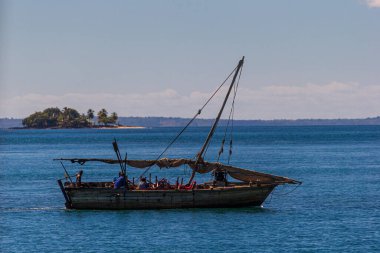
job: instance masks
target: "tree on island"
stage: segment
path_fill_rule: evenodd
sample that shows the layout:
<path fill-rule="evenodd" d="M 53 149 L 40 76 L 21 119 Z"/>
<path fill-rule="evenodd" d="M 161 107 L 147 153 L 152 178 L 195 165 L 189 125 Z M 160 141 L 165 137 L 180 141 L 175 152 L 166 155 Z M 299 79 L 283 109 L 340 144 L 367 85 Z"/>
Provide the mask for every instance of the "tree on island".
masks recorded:
<path fill-rule="evenodd" d="M 89 122 L 84 114 L 81 115 L 78 111 L 72 108 L 64 107 L 61 116 L 59 123 L 59 126 L 63 128 L 75 128 L 88 127 L 90 126 L 90 122 Z"/>
<path fill-rule="evenodd" d="M 100 110 L 97 114 L 98 119 L 97 120 L 99 124 L 102 124 L 107 125 L 108 114 L 107 110 L 103 108 L 103 109 Z"/>
<path fill-rule="evenodd" d="M 30 128 L 77 128 L 90 127 L 91 125 L 84 114 L 80 115 L 78 111 L 72 108 L 64 107 L 62 111 L 58 107 L 52 108 L 48 108 L 41 112 L 36 112 L 27 117 L 28 118 L 23 119 L 22 123 L 25 127 Z"/>
<path fill-rule="evenodd" d="M 36 112 L 22 120 L 23 126 L 27 128 L 82 128 L 93 127 L 94 110 L 90 109 L 88 110 L 86 115 L 84 114 L 80 114 L 76 109 L 65 107 L 61 110 L 56 107 L 48 108 L 41 112 Z M 116 124 L 118 117 L 117 113 L 113 112 L 108 118 L 108 113 L 106 109 L 101 109 L 97 115 L 99 124 L 102 124 L 106 126 L 109 124 Z"/>
<path fill-rule="evenodd" d="M 61 112 L 59 108 L 48 108 L 41 112 L 36 112 L 32 114 L 28 117 L 24 119 L 23 118 L 22 124 L 27 127 L 34 128 L 43 128 L 54 127 L 58 126 L 58 122 L 61 114 Z"/>
<path fill-rule="evenodd" d="M 113 112 L 109 118 L 109 123 L 114 124 L 116 124 L 118 117 L 117 113 L 115 112 Z"/>
<path fill-rule="evenodd" d="M 111 113 L 111 115 L 112 116 L 108 117 L 108 113 L 106 109 L 102 108 L 97 114 L 98 118 L 98 123 L 107 126 L 109 124 L 116 124 L 117 118 L 118 120 L 118 114 L 117 116 L 116 112 Z"/>
<path fill-rule="evenodd" d="M 90 109 L 88 109 L 87 114 L 87 119 L 92 123 L 93 123 L 94 115 L 94 110 Z"/>

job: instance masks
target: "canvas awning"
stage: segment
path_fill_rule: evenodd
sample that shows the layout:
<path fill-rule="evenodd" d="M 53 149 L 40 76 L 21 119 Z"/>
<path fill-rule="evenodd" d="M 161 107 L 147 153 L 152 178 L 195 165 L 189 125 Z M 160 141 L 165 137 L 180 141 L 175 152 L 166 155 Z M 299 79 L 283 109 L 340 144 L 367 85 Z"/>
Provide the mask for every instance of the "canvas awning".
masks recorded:
<path fill-rule="evenodd" d="M 183 158 L 176 159 L 166 158 L 162 158 L 157 160 L 123 160 L 127 165 L 136 168 L 142 169 L 150 167 L 155 165 L 161 168 L 175 168 L 184 165 L 188 165 L 192 169 L 201 174 L 208 173 L 215 171 L 225 171 L 233 178 L 245 182 L 261 183 L 294 184 L 299 184 L 302 182 L 284 177 L 268 174 L 246 169 L 236 167 L 215 162 L 204 162 L 196 164 L 195 160 Z M 120 161 L 113 159 L 107 159 L 89 158 L 85 159 L 79 158 L 63 158 L 59 159 L 53 159 L 55 160 L 66 161 L 70 161 L 73 163 L 78 163 L 82 165 L 88 162 L 101 162 L 111 164 L 118 164 Z"/>

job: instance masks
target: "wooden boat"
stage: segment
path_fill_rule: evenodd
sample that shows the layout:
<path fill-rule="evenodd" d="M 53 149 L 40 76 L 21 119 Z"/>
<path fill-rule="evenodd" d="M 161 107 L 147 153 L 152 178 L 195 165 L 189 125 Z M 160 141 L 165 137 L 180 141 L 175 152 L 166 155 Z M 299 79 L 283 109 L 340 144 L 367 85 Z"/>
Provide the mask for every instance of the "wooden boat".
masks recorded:
<path fill-rule="evenodd" d="M 57 180 L 66 202 L 65 206 L 69 209 L 156 209 L 179 208 L 202 208 L 225 207 L 260 206 L 276 186 L 287 184 L 300 184 L 302 182 L 292 179 L 240 168 L 217 162 L 207 162 L 203 160 L 204 155 L 217 126 L 231 91 L 234 90 L 234 100 L 239 81 L 242 67 L 244 62 L 244 56 L 235 68 L 213 95 L 169 145 L 155 160 L 134 160 L 122 159 L 115 139 L 113 146 L 118 159 L 80 158 L 62 158 L 54 160 L 69 161 L 83 165 L 88 162 L 99 162 L 111 164 L 119 164 L 121 169 L 119 181 L 113 182 L 81 182 L 81 174 L 77 174 L 77 182 L 73 183 L 64 166 L 66 183 L 61 179 Z M 232 80 L 220 110 L 203 145 L 195 159 L 188 159 L 182 158 L 176 159 L 160 158 L 200 113 L 210 100 L 229 78 L 233 74 Z M 178 177 L 175 184 L 169 184 L 165 178 L 154 183 L 151 179 L 147 180 L 143 177 L 149 169 L 154 166 L 161 168 L 176 168 L 182 166 L 187 166 L 192 169 L 192 175 L 186 184 L 180 183 Z M 127 170 L 127 164 L 130 168 L 145 169 L 139 178 L 143 181 L 138 185 L 128 179 Z M 201 174 L 210 173 L 215 177 L 213 181 L 200 184 L 196 184 L 194 178 L 197 173 Z M 219 155 L 223 153 L 224 137 Z M 238 181 L 229 181 L 228 177 Z M 233 107 L 230 113 L 230 119 L 233 112 Z M 232 139 L 229 146 L 232 148 Z M 232 153 L 230 149 L 229 159 Z"/>

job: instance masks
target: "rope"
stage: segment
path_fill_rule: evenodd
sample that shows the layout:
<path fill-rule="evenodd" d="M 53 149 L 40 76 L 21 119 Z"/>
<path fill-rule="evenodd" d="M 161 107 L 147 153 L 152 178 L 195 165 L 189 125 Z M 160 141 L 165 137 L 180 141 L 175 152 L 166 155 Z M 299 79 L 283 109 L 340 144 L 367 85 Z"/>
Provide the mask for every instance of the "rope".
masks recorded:
<path fill-rule="evenodd" d="M 275 194 L 273 190 L 272 195 L 281 196 L 289 195 L 291 193 L 297 189 L 301 184 L 299 184 L 290 191 L 282 194 Z M 286 187 L 284 184 L 284 189 Z"/>
<path fill-rule="evenodd" d="M 266 201 L 266 204 L 270 204 L 272 200 L 273 194 L 274 191 L 272 191 L 271 195 L 270 193 L 270 197 L 269 201 Z"/>
<path fill-rule="evenodd" d="M 202 111 L 216 94 L 230 77 L 235 71 L 237 68 L 236 66 L 233 70 L 222 83 L 215 91 L 212 95 L 201 108 L 197 112 L 193 117 L 186 125 L 177 135 L 162 152 L 155 160 L 156 163 L 162 156 L 174 143 L 180 136 L 188 127 L 197 117 L 197 116 L 201 114 Z M 140 177 L 144 176 L 144 174 L 154 165 L 152 165 L 146 169 L 140 176 Z"/>
<path fill-rule="evenodd" d="M 204 160 L 207 160 L 206 157 L 207 152 L 211 142 L 213 141 L 211 140 L 207 145 L 205 149 L 204 154 L 203 153 Z"/>
<path fill-rule="evenodd" d="M 202 111 L 215 95 L 221 88 L 230 77 L 235 71 L 237 68 L 236 66 L 234 69 L 227 77 L 223 82 L 217 89 L 213 94 L 202 107 L 198 112 L 198 116 L 199 115 L 201 111 Z"/>
<path fill-rule="evenodd" d="M 234 96 L 232 102 L 231 110 L 232 114 L 231 124 L 230 135 L 230 148 L 229 153 L 228 160 L 227 164 L 230 164 L 230 160 L 232 155 L 232 149 L 233 137 L 234 119 L 234 112 L 235 100 L 239 84 L 241 76 L 242 70 L 243 70 L 243 66 L 242 66 L 240 71 L 237 83 L 234 90 Z"/>
<path fill-rule="evenodd" d="M 233 134 L 232 136 L 233 130 L 234 110 L 234 108 L 235 100 L 242 71 L 242 68 L 241 68 L 238 79 L 237 83 L 234 86 L 234 94 L 231 106 L 231 108 L 227 123 L 227 124 L 225 128 L 224 136 L 222 140 L 221 146 L 219 151 L 218 154 L 217 162 L 219 162 L 221 154 L 224 152 L 224 145 L 226 140 L 227 132 L 231 121 L 230 136 L 230 147 L 228 159 L 228 164 L 229 164 L 232 153 L 232 140 Z"/>
<path fill-rule="evenodd" d="M 219 151 L 217 161 L 219 162 L 220 157 L 221 155 L 224 151 L 224 146 L 227 134 L 227 132 L 230 122 L 232 110 L 232 106 L 230 112 L 229 116 L 225 130 L 224 137 L 223 136 L 221 147 Z M 235 89 L 234 87 L 234 91 L 235 93 Z"/>
<path fill-rule="evenodd" d="M 291 194 L 291 193 L 297 189 L 300 185 L 299 183 L 295 188 L 290 191 L 286 193 L 280 194 L 275 193 L 275 190 L 277 189 L 275 189 L 271 192 L 269 201 L 266 201 L 267 204 L 270 204 L 272 200 L 273 196 L 274 195 L 279 196 L 283 196 Z M 286 186 L 287 185 L 284 185 L 284 189 Z"/>

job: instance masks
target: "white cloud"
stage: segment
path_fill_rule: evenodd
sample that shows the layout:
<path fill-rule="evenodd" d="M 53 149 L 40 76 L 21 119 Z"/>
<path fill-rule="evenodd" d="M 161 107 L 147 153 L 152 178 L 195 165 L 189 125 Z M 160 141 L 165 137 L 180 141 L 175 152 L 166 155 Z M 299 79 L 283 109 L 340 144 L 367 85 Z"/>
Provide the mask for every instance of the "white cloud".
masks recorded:
<path fill-rule="evenodd" d="M 286 118 L 290 119 L 305 118 L 352 118 L 374 116 L 380 115 L 380 100 L 377 98 L 380 97 L 380 86 L 367 86 L 356 84 L 351 84 L 334 82 L 324 85 L 309 84 L 302 86 L 270 86 L 255 90 L 241 90 L 243 104 L 242 109 L 247 110 L 250 105 L 252 114 L 254 114 L 252 118 Z M 243 114 L 247 115 L 248 111 Z"/>
<path fill-rule="evenodd" d="M 374 8 L 379 8 L 380 6 L 380 0 L 365 0 L 366 3 L 369 7 Z"/>
<path fill-rule="evenodd" d="M 354 118 L 380 116 L 380 86 L 372 85 L 372 86 L 349 83 L 332 82 L 327 84 L 307 84 L 302 86 L 290 85 L 277 85 L 253 88 L 241 87 L 238 92 L 236 104 L 235 117 L 242 119 L 266 119 L 285 118 L 289 119 L 304 118 Z M 104 107 L 110 112 L 115 111 L 121 116 L 167 116 L 190 117 L 201 107 L 211 94 L 196 91 L 189 94 L 181 94 L 177 91 L 172 89 L 148 93 L 130 93 L 126 94 L 96 93 L 87 94 L 75 93 L 60 95 L 29 94 L 3 99 L 0 103 L 0 117 L 24 117 L 36 111 L 42 110 L 48 107 L 57 106 L 61 108 L 65 106 L 76 108 L 81 112 L 86 112 L 89 107 L 97 111 Z M 204 118 L 214 117 L 221 104 L 224 94 L 219 94 L 200 116 Z"/>

